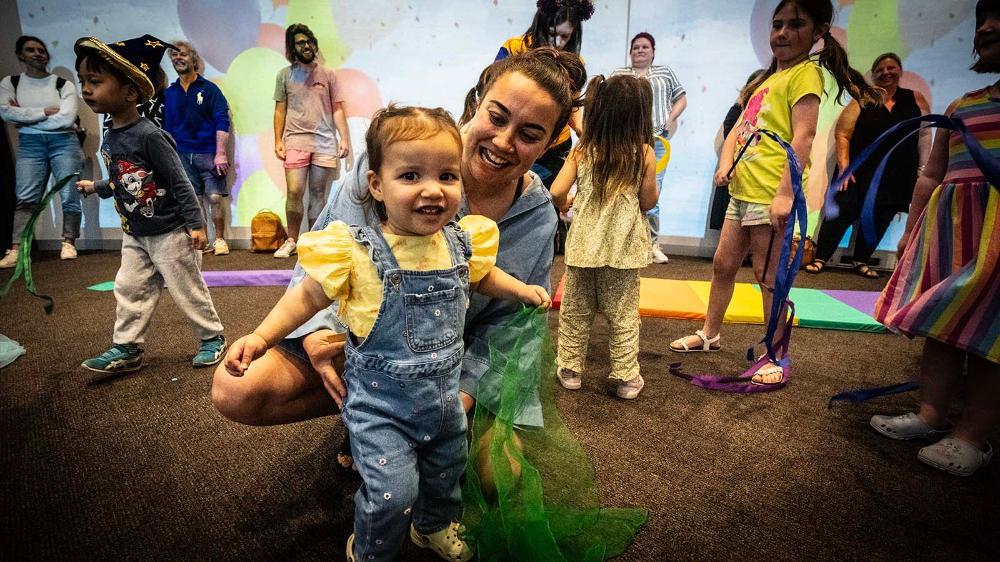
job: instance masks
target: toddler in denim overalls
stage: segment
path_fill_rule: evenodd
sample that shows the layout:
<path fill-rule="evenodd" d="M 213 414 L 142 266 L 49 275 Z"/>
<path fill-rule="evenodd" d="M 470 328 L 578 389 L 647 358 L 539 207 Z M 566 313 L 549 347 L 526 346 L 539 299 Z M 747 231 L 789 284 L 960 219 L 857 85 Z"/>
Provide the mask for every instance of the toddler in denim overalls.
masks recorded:
<path fill-rule="evenodd" d="M 300 262 L 309 277 L 286 293 L 257 330 L 234 343 L 226 361 L 227 370 L 239 376 L 253 360 L 318 311 L 339 300 L 339 316 L 350 332 L 346 345 L 345 379 L 348 391 L 342 412 L 357 467 L 364 481 L 356 496 L 354 533 L 347 542 L 347 560 L 391 560 L 398 552 L 409 524 L 411 540 L 449 560 L 469 560 L 473 553 L 458 536 L 461 505 L 460 479 L 467 459 L 466 417 L 459 398 L 459 380 L 464 349 L 463 332 L 471 285 L 486 295 L 548 307 L 551 299 L 542 287 L 526 285 L 494 266 L 500 234 L 494 221 L 472 214 L 453 224 L 461 196 L 460 166 L 462 143 L 456 126 L 445 110 L 390 106 L 376 115 L 366 137 L 369 155 L 369 198 L 361 202 L 383 220 L 381 228 L 351 227 L 336 221 L 323 230 L 303 235 L 299 243 Z"/>

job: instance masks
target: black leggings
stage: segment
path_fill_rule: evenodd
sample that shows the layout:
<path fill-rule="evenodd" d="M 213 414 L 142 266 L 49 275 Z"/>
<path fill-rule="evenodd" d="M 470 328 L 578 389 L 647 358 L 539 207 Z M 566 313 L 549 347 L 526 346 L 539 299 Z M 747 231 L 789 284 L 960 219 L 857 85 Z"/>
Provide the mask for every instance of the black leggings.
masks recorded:
<path fill-rule="evenodd" d="M 874 215 L 874 224 L 876 232 L 876 240 L 870 244 L 859 231 L 860 227 L 860 217 L 863 205 L 863 193 L 849 193 L 854 186 L 848 190 L 838 193 L 835 197 L 840 208 L 840 215 L 834 219 L 825 219 L 821 226 L 817 243 L 816 258 L 825 262 L 829 260 L 836 250 L 848 227 L 854 225 L 856 233 L 853 261 L 867 264 L 898 211 L 894 207 L 876 205 Z"/>

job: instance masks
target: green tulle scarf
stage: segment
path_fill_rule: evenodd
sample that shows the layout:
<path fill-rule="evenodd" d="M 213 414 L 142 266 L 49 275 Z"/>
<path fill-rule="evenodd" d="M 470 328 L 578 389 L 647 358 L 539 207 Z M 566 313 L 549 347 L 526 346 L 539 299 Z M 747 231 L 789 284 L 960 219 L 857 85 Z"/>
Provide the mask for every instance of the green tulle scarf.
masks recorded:
<path fill-rule="evenodd" d="M 78 173 L 66 177 L 57 182 L 42 198 L 27 222 L 19 240 L 19 254 L 13 274 L 6 284 L 0 290 L 0 297 L 6 296 L 16 280 L 23 275 L 25 284 L 29 293 L 45 301 L 43 306 L 46 314 L 52 314 L 54 307 L 54 302 L 51 297 L 38 293 L 34 283 L 31 266 L 31 248 L 34 238 L 35 224 L 38 218 L 47 208 L 50 201 L 67 183 L 76 179 L 79 175 Z"/>
<path fill-rule="evenodd" d="M 559 415 L 555 405 L 555 360 L 544 311 L 525 308 L 502 329 L 517 336 L 507 355 L 490 345 L 490 369 L 484 377 L 502 377 L 494 388 L 500 388 L 499 407 L 495 413 L 482 406 L 476 407 L 472 424 L 472 438 L 463 494 L 466 537 L 474 545 L 479 561 L 599 561 L 619 555 L 627 548 L 648 518 L 647 509 L 601 508 L 593 467 L 581 445 L 575 440 Z M 540 395 L 545 427 L 514 431 L 514 423 L 520 411 L 535 400 L 536 392 Z M 475 467 L 478 453 L 488 447 L 488 468 L 484 473 L 492 472 L 495 490 Z M 521 468 L 518 478 L 510 459 Z M 516 444 L 517 440 L 523 444 L 523 453 Z"/>

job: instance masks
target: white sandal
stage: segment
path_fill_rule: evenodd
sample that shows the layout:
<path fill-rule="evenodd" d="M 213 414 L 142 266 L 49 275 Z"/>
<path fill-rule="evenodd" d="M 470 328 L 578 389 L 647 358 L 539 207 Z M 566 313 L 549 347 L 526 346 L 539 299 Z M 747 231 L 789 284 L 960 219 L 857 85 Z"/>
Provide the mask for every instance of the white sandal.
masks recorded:
<path fill-rule="evenodd" d="M 670 350 L 678 353 L 705 352 L 719 351 L 722 345 L 712 345 L 719 344 L 721 337 L 721 332 L 713 337 L 709 339 L 704 331 L 699 329 L 695 331 L 694 335 L 702 339 L 702 346 L 689 347 L 686 340 L 691 336 L 686 336 L 673 341 L 669 346 Z"/>

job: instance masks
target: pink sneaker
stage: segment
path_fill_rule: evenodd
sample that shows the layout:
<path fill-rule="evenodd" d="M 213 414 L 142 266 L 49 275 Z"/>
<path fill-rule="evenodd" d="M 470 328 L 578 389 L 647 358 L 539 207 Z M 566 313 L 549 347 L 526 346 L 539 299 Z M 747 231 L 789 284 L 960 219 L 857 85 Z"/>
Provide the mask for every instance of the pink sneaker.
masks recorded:
<path fill-rule="evenodd" d="M 561 385 L 568 390 L 577 390 L 581 388 L 582 380 L 580 374 L 572 370 L 564 368 L 560 368 L 557 373 L 557 376 Z"/>
<path fill-rule="evenodd" d="M 637 376 L 628 381 L 621 381 L 618 386 L 617 390 L 617 394 L 620 398 L 629 400 L 637 398 L 643 389 L 644 387 L 644 380 L 641 375 L 636 375 Z"/>

